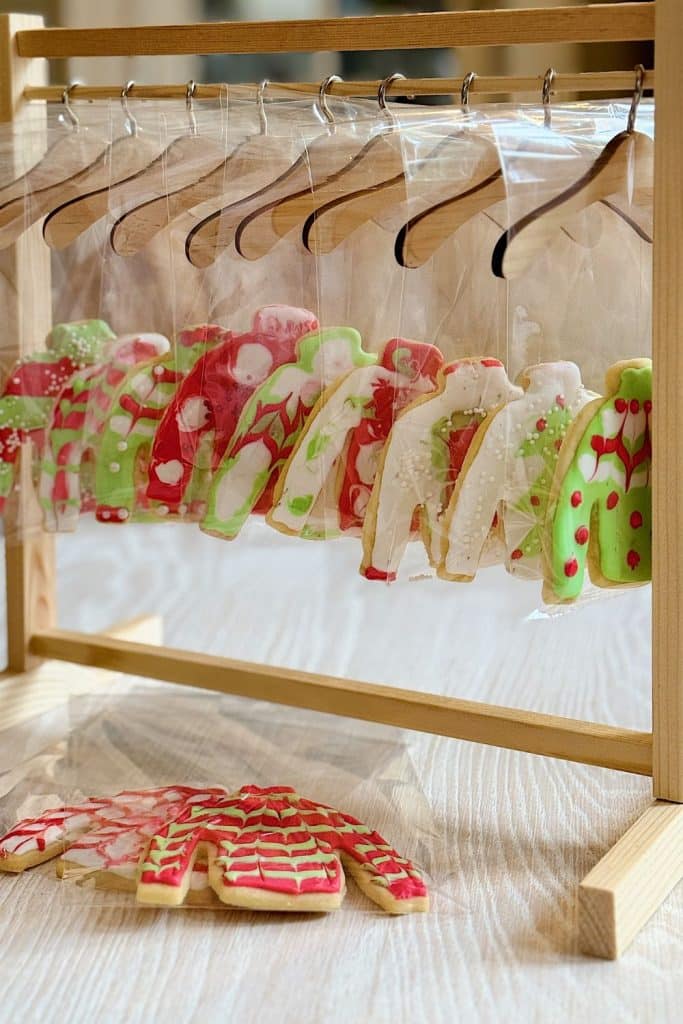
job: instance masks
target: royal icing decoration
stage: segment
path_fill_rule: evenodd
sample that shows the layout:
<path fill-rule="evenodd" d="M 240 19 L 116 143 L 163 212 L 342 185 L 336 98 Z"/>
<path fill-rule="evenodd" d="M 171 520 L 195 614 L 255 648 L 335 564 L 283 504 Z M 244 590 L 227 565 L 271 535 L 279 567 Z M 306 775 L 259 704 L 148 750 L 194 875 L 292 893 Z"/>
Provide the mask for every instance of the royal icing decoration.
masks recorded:
<path fill-rule="evenodd" d="M 164 826 L 151 840 L 141 868 L 137 896 L 139 902 L 176 906 L 184 901 L 195 860 L 200 853 L 208 859 L 208 882 L 224 904 L 268 910 L 333 910 L 340 906 L 344 893 L 343 862 L 367 896 L 389 913 L 405 913 L 428 910 L 428 898 L 425 884 L 412 863 L 398 854 L 379 834 L 346 813 L 301 797 L 290 787 L 243 786 L 235 796 L 210 800 L 202 807 L 195 805 Z"/>
<path fill-rule="evenodd" d="M 141 367 L 133 367 L 115 392 L 99 444 L 95 477 L 96 495 L 96 517 L 100 522 L 123 523 L 130 520 L 139 503 L 136 499 L 141 491 L 141 482 L 146 480 L 146 462 L 157 427 L 178 386 L 205 352 L 226 339 L 227 332 L 217 325 L 205 325 L 181 331 L 171 353 Z M 159 506 L 157 512 L 162 516 L 166 506 Z M 143 509 L 140 517 L 146 517 Z"/>
<path fill-rule="evenodd" d="M 170 350 L 169 340 L 159 334 L 123 335 L 110 344 L 107 362 L 78 372 L 63 387 L 56 399 L 50 425 L 46 433 L 39 483 L 39 498 L 43 511 L 45 527 L 49 530 L 71 531 L 76 528 L 80 511 L 90 511 L 94 506 L 94 464 L 99 438 L 112 405 L 114 395 L 132 366 L 160 357 Z"/>
<path fill-rule="evenodd" d="M 376 356 L 363 352 L 359 332 L 349 328 L 331 328 L 306 335 L 297 343 L 297 361 L 279 368 L 256 390 L 242 412 L 235 434 L 211 483 L 206 514 L 200 526 L 204 531 L 230 539 L 236 537 L 268 486 L 275 486 L 281 469 L 289 457 L 304 426 L 307 417 L 324 389 L 354 368 L 375 363 Z"/>
<path fill-rule="evenodd" d="M 136 890 L 138 902 L 157 905 L 181 905 L 192 892 L 212 889 L 223 904 L 266 910 L 332 910 L 340 907 L 344 893 L 344 865 L 367 896 L 387 912 L 398 914 L 428 910 L 428 893 L 422 877 L 410 861 L 398 854 L 379 834 L 346 813 L 302 797 L 289 787 L 263 788 L 249 784 L 233 795 L 221 788 L 197 789 L 184 786 L 126 792 L 44 812 L 42 816 L 21 821 L 0 839 L 0 870 L 17 872 L 59 856 L 58 875 L 94 876 L 98 884 Z"/>
<path fill-rule="evenodd" d="M 127 790 L 110 797 L 92 798 L 80 804 L 48 810 L 38 817 L 22 820 L 0 838 L 0 870 L 16 872 L 54 858 L 68 850 L 68 863 L 105 873 L 109 872 L 134 879 L 141 854 L 146 847 L 148 839 L 165 821 L 176 816 L 192 803 L 227 795 L 221 788 L 201 789 L 179 786 L 156 789 Z"/>
<path fill-rule="evenodd" d="M 531 578 L 542 578 L 543 530 L 553 476 L 567 428 L 581 408 L 595 396 L 583 388 L 578 368 L 573 363 L 559 362 L 531 366 L 520 376 L 525 388 L 523 397 L 505 406 L 484 422 L 476 432 L 445 516 L 444 556 L 439 575 L 449 579 L 470 579 L 475 577 L 495 516 L 502 527 L 508 572 Z"/>
<path fill-rule="evenodd" d="M 651 459 L 652 368 L 650 360 L 632 360 L 614 364 L 606 375 L 606 397 L 590 402 L 571 426 L 558 464 L 549 511 L 550 548 L 548 589 L 557 600 L 572 600 L 580 594 L 588 561 L 592 581 L 601 587 L 646 582 L 651 578 Z"/>
<path fill-rule="evenodd" d="M 290 534 L 325 536 L 311 522 L 311 512 L 336 468 L 337 474 L 339 528 L 343 531 L 358 529 L 362 525 L 383 446 L 399 411 L 415 398 L 433 390 L 436 385 L 436 374 L 444 360 L 435 346 L 401 339 L 393 339 L 385 345 L 379 364 L 353 370 L 337 384 L 324 391 L 308 420 L 276 489 L 274 508 L 267 519 L 272 525 Z"/>
<path fill-rule="evenodd" d="M 207 460 L 211 473 L 218 467 L 236 430 L 240 415 L 249 398 L 274 370 L 296 359 L 296 343 L 300 337 L 319 328 L 314 314 L 306 310 L 285 306 L 267 306 L 257 312 L 250 332 L 228 338 L 203 356 L 183 380 L 167 408 L 156 432 L 150 461 L 147 497 L 167 507 L 170 513 L 203 511 L 207 494 L 190 495 L 190 485 L 203 461 L 205 448 L 209 448 Z"/>
<path fill-rule="evenodd" d="M 0 515 L 13 488 L 18 454 L 24 441 L 32 441 L 38 452 L 42 452 L 45 433 L 56 399 L 62 387 L 75 372 L 101 360 L 107 343 L 115 337 L 107 324 L 98 319 L 55 326 L 47 339 L 47 351 L 34 354 L 18 362 L 11 370 L 0 398 Z"/>
<path fill-rule="evenodd" d="M 419 510 L 421 526 L 431 564 L 437 566 L 441 559 L 441 520 L 474 434 L 489 411 L 522 396 L 522 390 L 511 383 L 501 362 L 496 359 L 485 358 L 455 361 L 439 372 L 436 392 L 415 401 L 404 410 L 393 426 L 382 455 L 363 529 L 363 560 L 360 571 L 367 579 L 394 580 L 410 535 L 415 511 Z"/>

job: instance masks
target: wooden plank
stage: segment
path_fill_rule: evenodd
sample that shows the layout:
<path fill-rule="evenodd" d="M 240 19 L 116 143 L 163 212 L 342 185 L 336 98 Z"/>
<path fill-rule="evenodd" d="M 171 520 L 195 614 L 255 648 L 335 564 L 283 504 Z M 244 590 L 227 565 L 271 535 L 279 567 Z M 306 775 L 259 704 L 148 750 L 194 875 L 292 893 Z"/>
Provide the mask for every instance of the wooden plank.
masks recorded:
<path fill-rule="evenodd" d="M 584 7 L 431 13 L 309 20 L 293 20 L 254 22 L 215 22 L 200 24 L 81 29 L 54 28 L 21 32 L 18 40 L 20 56 L 56 58 L 102 56 L 234 53 L 309 52 L 411 48 L 460 47 L 569 42 L 579 43 L 650 40 L 654 33 L 654 9 L 651 3 L 623 3 L 616 9 L 614 4 L 597 4 Z"/>
<path fill-rule="evenodd" d="M 27 646 L 30 634 L 39 628 L 51 627 L 55 621 L 54 579 L 55 573 L 53 540 L 42 533 L 40 515 L 31 480 L 30 453 L 26 449 L 19 457 L 18 476 L 19 490 L 8 503 L 5 520 L 8 656 L 8 667 L 21 673 L 31 666 Z M 0 369 L 9 369 L 16 359 L 25 356 L 42 344 L 51 324 L 50 255 L 42 240 L 40 228 L 37 224 L 0 255 L 0 298 L 3 314 L 3 330 L 0 345 Z M 0 121 L 14 121 L 20 131 L 24 88 L 29 80 L 37 84 L 47 82 L 47 64 L 41 59 L 21 59 L 16 52 L 16 32 L 43 24 L 42 18 L 24 15 L 0 15 Z M 36 132 L 37 112 L 32 110 L 32 141 L 42 146 L 40 133 Z"/>
<path fill-rule="evenodd" d="M 580 887 L 579 903 L 580 941 L 582 950 L 587 954 L 610 959 L 620 956 L 663 901 L 683 877 L 683 806 L 657 801 L 645 812 L 586 877 Z"/>
<path fill-rule="evenodd" d="M 255 699 L 445 736 L 647 775 L 651 772 L 651 737 L 647 733 L 397 688 L 352 681 L 283 668 L 273 667 L 169 648 L 156 649 L 152 646 L 68 631 L 52 630 L 33 635 L 29 649 L 37 655 Z"/>
<path fill-rule="evenodd" d="M 557 73 L 553 81 L 552 94 L 567 92 L 605 92 L 613 95 L 633 92 L 634 70 L 566 74 Z M 470 88 L 470 96 L 528 92 L 541 96 L 543 74 L 528 76 L 478 76 Z M 462 82 L 461 78 L 409 78 L 396 85 L 388 98 L 405 95 L 459 95 Z M 187 83 L 135 85 L 130 90 L 130 97 L 150 99 L 185 99 Z M 83 84 L 72 87 L 71 100 L 91 100 L 116 99 L 120 97 L 121 83 L 112 85 L 91 85 Z M 333 82 L 328 91 L 330 95 L 358 97 L 377 95 L 379 80 Z M 24 99 L 60 102 L 66 85 L 43 86 L 29 85 L 24 90 Z M 268 92 L 272 97 L 294 93 L 317 94 L 321 86 L 318 82 L 279 83 L 270 85 Z M 194 94 L 196 100 L 220 98 L 230 87 L 223 83 L 197 85 Z M 655 70 L 646 70 L 644 86 L 646 90 L 655 89 Z M 257 83 L 238 87 L 257 89 Z"/>
<path fill-rule="evenodd" d="M 683 76 L 681 49 L 683 42 L 683 4 L 678 0 L 657 0 L 657 72 L 664 87 L 656 111 L 654 287 L 653 304 L 654 425 L 653 430 L 653 666 L 654 797 L 683 803 L 683 598 L 682 594 L 683 566 L 683 462 L 677 449 L 677 438 L 683 435 L 683 408 L 680 401 L 683 382 L 683 291 L 672 284 L 683 277 L 683 212 L 680 201 L 683 184 L 683 122 L 680 105 Z"/>

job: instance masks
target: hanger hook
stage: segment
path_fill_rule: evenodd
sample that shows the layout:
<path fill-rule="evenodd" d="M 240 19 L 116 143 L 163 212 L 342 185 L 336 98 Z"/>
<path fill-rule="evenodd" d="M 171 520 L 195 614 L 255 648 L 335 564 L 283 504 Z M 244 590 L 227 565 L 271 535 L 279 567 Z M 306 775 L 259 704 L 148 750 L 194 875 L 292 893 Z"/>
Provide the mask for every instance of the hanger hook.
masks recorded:
<path fill-rule="evenodd" d="M 335 119 L 327 101 L 327 95 L 331 86 L 336 83 L 343 83 L 343 77 L 333 74 L 326 77 L 320 84 L 318 96 L 318 108 L 328 125 L 335 125 Z"/>
<path fill-rule="evenodd" d="M 198 128 L 196 118 L 194 111 L 194 99 L 197 87 L 196 81 L 191 79 L 187 82 L 186 89 L 186 94 L 185 99 L 191 133 L 193 135 L 198 135 Z"/>
<path fill-rule="evenodd" d="M 461 87 L 460 100 L 462 109 L 467 109 L 469 106 L 469 94 L 471 87 L 477 76 L 475 72 L 471 71 L 464 76 Z"/>
<path fill-rule="evenodd" d="M 268 125 L 267 116 L 265 111 L 264 94 L 270 83 L 269 79 L 265 78 L 259 83 L 257 90 L 257 101 L 261 135 L 268 135 Z"/>
<path fill-rule="evenodd" d="M 557 73 L 551 65 L 546 71 L 544 75 L 542 87 L 542 102 L 544 110 L 544 122 L 546 127 L 551 128 L 551 110 L 550 106 L 552 91 L 552 86 Z"/>
<path fill-rule="evenodd" d="M 394 116 L 389 109 L 387 105 L 387 96 L 390 88 L 398 81 L 406 79 L 406 76 L 400 72 L 394 72 L 381 81 L 378 88 L 377 99 L 380 110 L 390 121 L 394 122 Z"/>
<path fill-rule="evenodd" d="M 122 89 L 121 96 L 121 104 L 125 114 L 126 119 L 125 126 L 130 135 L 137 136 L 139 128 L 138 122 L 132 114 L 128 104 L 128 98 L 132 89 L 135 84 L 135 80 L 129 80 Z"/>
<path fill-rule="evenodd" d="M 630 135 L 635 130 L 636 118 L 639 105 L 643 95 L 645 74 L 645 69 L 643 64 L 637 64 L 634 69 L 635 73 L 635 85 L 628 117 L 627 126 L 627 131 Z"/>
<path fill-rule="evenodd" d="M 68 123 L 75 130 L 80 129 L 80 121 L 70 105 L 70 100 L 71 94 L 74 89 L 79 83 L 73 80 L 63 91 L 61 100 Z"/>

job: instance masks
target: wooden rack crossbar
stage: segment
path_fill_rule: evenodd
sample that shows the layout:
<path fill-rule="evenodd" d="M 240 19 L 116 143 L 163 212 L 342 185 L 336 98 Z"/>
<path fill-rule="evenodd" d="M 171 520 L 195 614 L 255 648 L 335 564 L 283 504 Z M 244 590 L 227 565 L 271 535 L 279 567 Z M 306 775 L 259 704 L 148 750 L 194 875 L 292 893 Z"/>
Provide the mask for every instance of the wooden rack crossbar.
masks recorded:
<path fill-rule="evenodd" d="M 641 2 L 621 5 L 617 14 L 613 4 L 597 4 L 586 7 L 433 13 L 306 20 L 290 20 L 263 22 L 215 22 L 203 24 L 150 26 L 130 28 L 65 29 L 59 28 L 25 30 L 17 32 L 17 50 L 20 58 L 53 58 L 146 55 L 295 52 L 443 48 L 556 43 L 560 42 L 593 43 L 650 40 L 654 35 L 654 4 Z"/>
<path fill-rule="evenodd" d="M 565 93 L 598 92 L 615 93 L 632 91 L 634 83 L 634 70 L 608 72 L 556 73 L 552 85 L 552 94 Z M 477 76 L 469 87 L 469 94 L 489 95 L 527 92 L 541 94 L 544 74 L 533 76 Z M 408 95 L 459 95 L 462 83 L 462 78 L 408 78 L 395 85 L 387 99 Z M 144 85 L 135 83 L 128 92 L 129 99 L 186 99 L 187 83 L 163 85 L 159 84 Z M 120 99 L 122 85 L 98 85 L 78 84 L 70 88 L 70 101 Z M 376 97 L 380 81 L 355 81 L 333 82 L 328 89 L 328 94 L 347 97 Z M 281 98 L 282 93 L 318 94 L 320 83 L 310 82 L 295 82 L 289 83 L 271 82 L 266 93 L 266 103 L 270 96 Z M 196 84 L 193 98 L 199 100 L 218 99 L 232 88 L 257 90 L 257 83 L 234 86 L 226 83 Z M 61 102 L 66 85 L 28 86 L 24 89 L 24 99 L 31 101 Z M 655 70 L 646 70 L 644 80 L 644 90 L 655 89 Z"/>
<path fill-rule="evenodd" d="M 47 87 L 44 58 L 185 54 L 294 52 L 637 41 L 656 40 L 656 73 L 659 86 L 655 148 L 655 212 L 653 326 L 654 379 L 653 482 L 653 725 L 650 733 L 401 689 L 327 677 L 56 628 L 54 546 L 51 537 L 25 527 L 32 522 L 30 460 L 21 459 L 21 490 L 6 529 L 9 671 L 15 680 L 43 658 L 83 664 L 406 728 L 651 776 L 655 802 L 585 879 L 580 892 L 580 938 L 585 951 L 613 959 L 624 949 L 682 876 L 681 838 L 683 834 L 683 512 L 683 465 L 679 444 L 683 433 L 683 347 L 683 289 L 670 286 L 683 278 L 683 125 L 679 110 L 683 86 L 683 0 L 658 0 L 654 3 L 619 3 L 545 9 L 458 12 L 360 18 L 83 29 L 45 29 L 40 17 L 0 14 L 0 121 L 21 118 L 26 99 L 61 99 L 61 89 Z M 6 355 L 26 356 L 49 330 L 49 256 L 36 225 L 7 253 Z M 633 72 L 557 75 L 553 91 L 630 92 Z M 475 78 L 472 92 L 540 92 L 541 75 Z M 460 79 L 419 79 L 397 85 L 395 93 L 460 92 Z M 137 86 L 132 95 L 154 97 L 185 94 L 185 86 Z M 358 82 L 335 86 L 331 92 L 346 95 L 374 95 L 377 83 Z M 79 87 L 73 97 L 119 96 L 120 87 Z M 212 98 L 225 86 L 200 86 L 197 98 Z M 294 83 L 276 89 L 314 91 L 318 84 Z M 654 87 L 654 72 L 647 72 L 646 87 Z M 31 292 L 31 285 L 39 280 L 45 287 Z"/>
<path fill-rule="evenodd" d="M 610 726 L 415 691 L 328 677 L 296 670 L 261 665 L 112 638 L 53 629 L 31 637 L 30 651 L 41 657 L 112 670 L 260 700 L 405 728 L 407 721 L 414 730 L 645 775 L 651 774 L 652 754 L 652 734 Z"/>

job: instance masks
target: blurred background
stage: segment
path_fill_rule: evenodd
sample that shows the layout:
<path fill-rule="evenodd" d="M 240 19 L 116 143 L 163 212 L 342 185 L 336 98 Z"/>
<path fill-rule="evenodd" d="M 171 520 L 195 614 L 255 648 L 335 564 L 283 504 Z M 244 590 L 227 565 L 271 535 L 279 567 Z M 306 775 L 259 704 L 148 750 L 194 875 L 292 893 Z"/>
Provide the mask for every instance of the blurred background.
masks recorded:
<path fill-rule="evenodd" d="M 374 53 L 316 54 L 215 55 L 202 57 L 83 59 L 51 63 L 52 80 L 62 82 L 75 79 L 92 84 L 133 80 L 149 83 L 182 82 L 192 77 L 201 82 L 254 82 L 266 77 L 274 81 L 316 81 L 333 72 L 348 78 L 378 79 L 398 69 L 408 76 L 460 75 L 472 69 L 482 74 L 512 74 L 537 68 L 540 74 L 551 64 L 559 71 L 625 69 L 639 61 L 652 67 L 652 52 L 649 46 L 595 44 L 580 46 L 505 47 L 480 51 L 471 49 L 462 54 L 455 50 L 417 50 Z M 85 0 L 0 0 L 0 10 L 42 14 L 48 25 L 77 26 L 178 23 L 218 20 L 256 20 L 327 17 L 452 10 L 479 10 L 528 7 L 585 6 L 591 0 L 448 0 L 425 2 L 410 0 L 286 0 L 134 0 L 113 0 L 100 4 Z"/>

